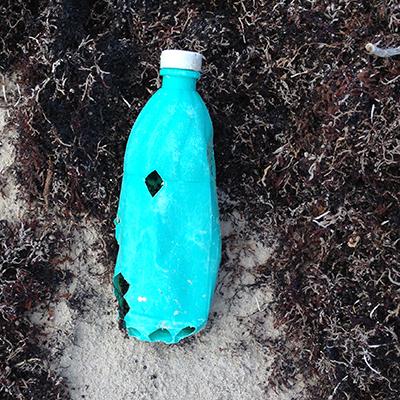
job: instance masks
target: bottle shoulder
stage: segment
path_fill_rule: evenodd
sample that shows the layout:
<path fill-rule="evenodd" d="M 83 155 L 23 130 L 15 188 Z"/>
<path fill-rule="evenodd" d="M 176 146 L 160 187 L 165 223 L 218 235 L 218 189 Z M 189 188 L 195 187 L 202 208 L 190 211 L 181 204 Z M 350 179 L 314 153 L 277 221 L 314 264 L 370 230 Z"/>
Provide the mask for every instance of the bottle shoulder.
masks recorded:
<path fill-rule="evenodd" d="M 155 169 L 171 176 L 183 176 L 189 180 L 196 180 L 207 175 L 210 171 L 207 155 L 212 147 L 213 131 L 210 117 L 207 109 L 199 94 L 194 91 L 181 92 L 173 93 L 160 89 L 151 97 L 141 112 L 131 131 L 126 151 L 125 164 L 125 171 L 132 171 L 143 173 Z"/>
<path fill-rule="evenodd" d="M 176 116 L 182 118 L 208 118 L 211 124 L 211 121 L 207 107 L 200 95 L 197 91 L 184 90 L 182 91 L 177 90 L 177 91 L 160 88 L 150 98 L 140 113 L 150 117 L 150 118 L 154 118 L 154 112 L 161 116 L 164 114 L 170 114 L 170 116 Z"/>
<path fill-rule="evenodd" d="M 213 130 L 211 118 L 208 110 L 203 100 L 197 91 L 180 91 L 166 90 L 161 88 L 152 95 L 139 114 L 132 128 L 131 135 L 137 136 L 157 134 L 161 130 L 164 132 L 171 132 L 170 134 L 175 135 L 184 134 L 189 126 L 193 136 L 202 137 L 205 142 L 212 140 L 213 134 Z"/>

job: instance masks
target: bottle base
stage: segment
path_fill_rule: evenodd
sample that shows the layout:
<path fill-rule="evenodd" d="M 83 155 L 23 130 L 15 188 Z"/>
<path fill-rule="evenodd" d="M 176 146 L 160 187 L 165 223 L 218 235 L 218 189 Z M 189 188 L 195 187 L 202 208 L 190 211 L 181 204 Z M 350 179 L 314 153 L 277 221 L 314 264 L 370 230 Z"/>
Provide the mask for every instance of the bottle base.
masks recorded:
<path fill-rule="evenodd" d="M 142 341 L 151 342 L 162 342 L 166 344 L 175 344 L 179 342 L 185 338 L 197 333 L 205 326 L 197 327 L 188 324 L 182 328 L 167 329 L 167 328 L 158 327 L 155 329 L 146 329 L 142 327 L 142 330 L 134 327 L 124 325 L 128 335 Z"/>

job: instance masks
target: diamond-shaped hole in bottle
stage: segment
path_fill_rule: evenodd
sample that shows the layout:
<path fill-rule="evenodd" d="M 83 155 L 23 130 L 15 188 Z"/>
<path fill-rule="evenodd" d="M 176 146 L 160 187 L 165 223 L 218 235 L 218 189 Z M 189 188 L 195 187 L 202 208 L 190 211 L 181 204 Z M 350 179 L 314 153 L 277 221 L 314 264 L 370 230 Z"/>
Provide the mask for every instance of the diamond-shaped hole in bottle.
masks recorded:
<path fill-rule="evenodd" d="M 152 197 L 154 197 L 162 187 L 164 184 L 164 182 L 162 178 L 155 169 L 145 178 L 145 182 L 148 189 Z"/>

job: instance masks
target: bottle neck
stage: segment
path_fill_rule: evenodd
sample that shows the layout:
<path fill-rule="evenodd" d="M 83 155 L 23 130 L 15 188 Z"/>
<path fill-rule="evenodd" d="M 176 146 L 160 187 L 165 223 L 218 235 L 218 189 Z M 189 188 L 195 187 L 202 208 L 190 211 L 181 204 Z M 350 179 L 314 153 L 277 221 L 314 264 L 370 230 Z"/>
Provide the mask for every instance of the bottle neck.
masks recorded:
<path fill-rule="evenodd" d="M 162 89 L 186 90 L 195 91 L 196 89 L 196 83 L 200 76 L 200 72 L 182 69 L 170 68 L 163 68 L 160 70 L 160 74 L 162 77 Z"/>

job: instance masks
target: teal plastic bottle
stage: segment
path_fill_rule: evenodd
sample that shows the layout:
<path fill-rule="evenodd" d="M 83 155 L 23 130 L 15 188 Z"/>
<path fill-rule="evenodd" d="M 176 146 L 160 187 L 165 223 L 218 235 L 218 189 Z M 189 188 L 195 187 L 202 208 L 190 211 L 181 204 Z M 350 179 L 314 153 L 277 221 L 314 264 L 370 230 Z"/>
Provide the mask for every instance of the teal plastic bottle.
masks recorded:
<path fill-rule="evenodd" d="M 221 239 L 216 189 L 212 123 L 207 109 L 196 88 L 196 83 L 200 76 L 202 57 L 199 53 L 176 50 L 165 50 L 161 56 L 161 66 L 162 86 L 149 100 L 139 115 L 133 127 L 127 144 L 124 162 L 124 171 L 116 223 L 116 237 L 119 247 L 114 277 L 114 287 L 119 306 L 119 318 L 129 335 L 145 341 L 175 343 L 188 336 L 196 333 L 206 325 L 214 291 L 221 254 Z"/>

